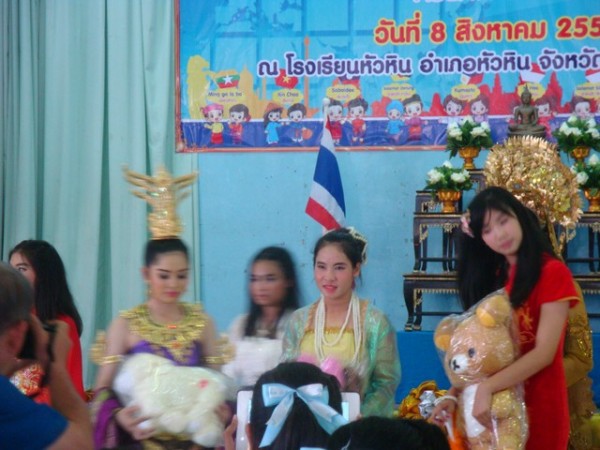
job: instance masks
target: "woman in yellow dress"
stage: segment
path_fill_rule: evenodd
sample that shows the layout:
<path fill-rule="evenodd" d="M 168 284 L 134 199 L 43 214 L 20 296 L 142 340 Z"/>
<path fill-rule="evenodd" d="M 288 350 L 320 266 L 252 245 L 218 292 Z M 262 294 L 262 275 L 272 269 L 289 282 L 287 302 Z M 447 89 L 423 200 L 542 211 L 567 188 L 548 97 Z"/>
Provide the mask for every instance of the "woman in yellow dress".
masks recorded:
<path fill-rule="evenodd" d="M 386 316 L 368 301 L 359 298 L 354 289 L 356 278 L 360 276 L 362 266 L 366 261 L 366 239 L 352 228 L 343 228 L 326 233 L 317 241 L 314 251 L 314 277 L 321 294 L 320 298 L 314 303 L 298 310 L 291 317 L 284 335 L 282 360 L 297 360 L 316 363 L 325 371 L 336 375 L 341 382 L 343 391 L 357 391 L 361 396 L 361 415 L 391 416 L 393 412 L 395 391 L 400 381 L 400 365 L 395 331 Z"/>

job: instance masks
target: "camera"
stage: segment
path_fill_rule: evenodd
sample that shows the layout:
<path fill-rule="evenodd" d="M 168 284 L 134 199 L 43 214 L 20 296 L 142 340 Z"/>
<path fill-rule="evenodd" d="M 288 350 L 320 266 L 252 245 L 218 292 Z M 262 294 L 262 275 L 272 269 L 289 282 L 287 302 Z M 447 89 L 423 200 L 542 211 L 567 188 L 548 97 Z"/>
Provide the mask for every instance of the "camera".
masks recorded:
<path fill-rule="evenodd" d="M 36 357 L 35 351 L 36 343 L 35 336 L 31 326 L 29 326 L 22 349 L 18 356 L 19 359 L 35 359 Z M 56 325 L 54 324 L 42 323 L 43 329 L 50 334 L 54 334 L 56 330 Z M 49 341 L 52 342 L 52 339 Z"/>

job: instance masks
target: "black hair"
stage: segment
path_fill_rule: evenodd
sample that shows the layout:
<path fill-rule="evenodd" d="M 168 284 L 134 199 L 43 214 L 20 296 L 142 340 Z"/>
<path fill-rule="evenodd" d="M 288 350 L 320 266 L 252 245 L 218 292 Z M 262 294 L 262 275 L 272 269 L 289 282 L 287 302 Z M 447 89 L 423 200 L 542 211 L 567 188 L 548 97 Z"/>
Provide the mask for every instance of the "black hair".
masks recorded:
<path fill-rule="evenodd" d="M 304 104 L 300 103 L 294 103 L 288 108 L 287 112 L 288 118 L 293 111 L 299 111 L 302 113 L 303 117 L 306 116 L 307 110 Z"/>
<path fill-rule="evenodd" d="M 189 261 L 189 252 L 187 247 L 181 239 L 177 238 L 169 238 L 167 239 L 159 239 L 149 240 L 146 245 L 144 256 L 144 262 L 146 267 L 148 267 L 155 263 L 158 257 L 164 253 L 177 252 L 182 252 Z"/>
<path fill-rule="evenodd" d="M 482 238 L 482 230 L 491 210 L 495 210 L 517 218 L 522 231 L 522 241 L 517 253 L 518 262 L 513 286 L 510 296 L 510 301 L 514 308 L 523 304 L 540 278 L 543 254 L 555 255 L 549 240 L 540 226 L 537 216 L 508 191 L 499 187 L 488 187 L 475 196 L 468 207 L 470 219 L 469 225 L 474 237 L 462 234 L 459 241 L 458 260 L 457 268 L 458 274 L 459 294 L 465 311 L 491 292 L 505 285 L 508 275 L 508 265 L 504 256 L 495 252 L 486 245 Z"/>
<path fill-rule="evenodd" d="M 341 395 L 339 383 L 334 376 L 325 373 L 312 364 L 300 362 L 285 362 L 261 375 L 254 386 L 252 400 L 250 416 L 250 425 L 252 432 L 253 448 L 258 448 L 266 429 L 266 424 L 276 406 L 265 407 L 262 395 L 262 385 L 269 383 L 279 383 L 292 388 L 296 388 L 309 384 L 318 383 L 322 384 L 327 388 L 329 396 L 329 405 L 341 414 Z M 294 395 L 294 402 L 290 412 L 281 430 L 271 445 L 260 448 L 275 450 L 281 450 L 298 449 L 302 447 L 324 447 L 329 437 L 327 433 L 319 424 L 306 404 Z"/>
<path fill-rule="evenodd" d="M 316 257 L 319 251 L 325 246 L 331 244 L 337 244 L 352 263 L 353 268 L 357 266 L 360 263 L 366 262 L 366 255 L 365 250 L 367 245 L 366 240 L 360 239 L 353 234 L 349 228 L 341 228 L 328 232 L 319 238 L 316 243 L 313 252 L 313 267 L 316 263 Z"/>
<path fill-rule="evenodd" d="M 329 99 L 329 105 L 328 107 L 330 108 L 334 106 L 340 106 L 342 109 L 343 111 L 343 107 L 344 107 L 341 101 L 334 99 Z"/>
<path fill-rule="evenodd" d="M 83 323 L 68 285 L 65 268 L 62 259 L 54 247 L 49 243 L 43 240 L 24 240 L 15 246 L 9 253 L 9 258 L 18 253 L 24 257 L 31 266 L 35 274 L 35 279 L 33 288 L 35 312 L 38 318 L 43 322 L 55 320 L 61 315 L 68 315 L 74 322 L 80 337 L 83 330 Z"/>
<path fill-rule="evenodd" d="M 423 103 L 419 94 L 413 94 L 413 95 L 409 97 L 402 101 L 403 106 L 406 108 L 407 104 L 408 105 L 416 102 L 419 103 L 422 107 Z"/>
<path fill-rule="evenodd" d="M 355 107 L 362 106 L 365 113 L 367 111 L 368 107 L 368 103 L 365 99 L 361 97 L 357 97 L 349 101 L 348 105 L 348 109 L 354 108 Z"/>
<path fill-rule="evenodd" d="M 339 428 L 334 432 L 329 440 L 327 448 L 329 450 L 450 450 L 449 444 L 441 428 L 422 419 L 411 419 L 378 417 L 374 416 L 359 419 Z"/>
<path fill-rule="evenodd" d="M 277 320 L 277 324 L 286 311 L 292 311 L 298 309 L 299 305 L 299 290 L 295 267 L 293 260 L 289 252 L 284 248 L 275 246 L 271 246 L 260 250 L 253 258 L 249 269 L 250 273 L 255 262 L 264 261 L 270 261 L 274 262 L 278 265 L 282 272 L 286 281 L 289 282 L 286 293 L 281 305 L 282 307 Z M 261 317 L 263 309 L 250 298 L 250 309 L 244 332 L 244 336 L 255 336 L 257 323 Z M 272 331 L 272 335 L 267 337 L 272 339 L 276 338 L 277 327 L 275 326 Z"/>
<path fill-rule="evenodd" d="M 31 286 L 25 277 L 9 265 L 5 263 L 0 262 L 0 334 L 19 321 L 29 319 L 33 305 L 33 291 Z"/>
<path fill-rule="evenodd" d="M 249 109 L 246 105 L 242 104 L 234 104 L 229 110 L 230 113 L 233 112 L 243 113 L 245 119 L 248 119 L 250 115 Z"/>

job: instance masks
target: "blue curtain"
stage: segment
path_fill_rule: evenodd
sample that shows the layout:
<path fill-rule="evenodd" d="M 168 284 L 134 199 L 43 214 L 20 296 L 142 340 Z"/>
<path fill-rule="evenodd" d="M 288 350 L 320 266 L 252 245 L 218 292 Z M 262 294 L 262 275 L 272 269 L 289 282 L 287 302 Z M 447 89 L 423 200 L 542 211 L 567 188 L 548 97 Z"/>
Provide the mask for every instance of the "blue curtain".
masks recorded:
<path fill-rule="evenodd" d="M 10 248 L 23 239 L 44 239 L 56 246 L 66 265 L 69 282 L 84 320 L 83 344 L 85 357 L 97 329 L 105 329 L 117 312 L 145 301 L 145 288 L 140 274 L 143 247 L 147 237 L 145 202 L 129 194 L 129 186 L 121 174 L 124 165 L 137 172 L 152 174 L 161 163 L 177 176 L 196 169 L 197 157 L 175 153 L 174 124 L 174 7 L 172 0 L 18 0 L 0 0 L 0 102 L 3 112 L 0 121 L 2 151 L 0 179 L 2 218 L 0 222 L 0 245 L 4 261 Z M 193 264 L 197 267 L 196 196 L 196 187 L 191 198 L 181 203 L 179 211 L 186 228 L 184 236 L 193 254 Z M 185 300 L 198 299 L 197 275 Z M 92 386 L 94 370 L 86 363 L 86 386 Z"/>

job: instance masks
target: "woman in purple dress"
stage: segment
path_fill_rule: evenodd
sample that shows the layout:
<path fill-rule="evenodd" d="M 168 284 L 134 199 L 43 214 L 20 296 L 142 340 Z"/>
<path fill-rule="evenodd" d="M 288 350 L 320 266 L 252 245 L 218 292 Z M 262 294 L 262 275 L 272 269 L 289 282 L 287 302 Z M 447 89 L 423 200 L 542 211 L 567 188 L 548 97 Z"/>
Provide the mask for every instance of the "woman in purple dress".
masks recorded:
<path fill-rule="evenodd" d="M 186 291 L 189 280 L 189 258 L 187 246 L 179 239 L 182 231 L 181 222 L 176 212 L 177 203 L 188 194 L 183 191 L 197 179 L 194 173 L 173 178 L 164 167 L 159 167 L 154 177 L 124 169 L 124 175 L 128 182 L 142 190 L 133 190 L 133 194 L 147 201 L 153 210 L 148 217 L 148 223 L 152 238 L 146 245 L 144 266 L 142 270 L 143 277 L 148 287 L 148 298 L 146 302 L 120 314 L 111 324 L 106 336 L 102 336 L 92 350 L 92 358 L 100 367 L 97 376 L 92 410 L 94 426 L 95 448 L 111 448 L 178 449 L 189 450 L 199 448 L 192 442 L 186 439 L 190 436 L 162 434 L 141 424 L 148 418 L 140 416 L 137 406 L 121 404 L 112 389 L 121 361 L 125 357 L 139 353 L 148 353 L 160 356 L 180 366 L 205 366 L 216 369 L 222 363 L 213 322 L 202 310 L 200 305 L 179 302 L 181 295 Z M 216 412 L 225 423 L 230 417 L 229 408 L 224 403 Z"/>
<path fill-rule="evenodd" d="M 121 360 L 125 356 L 143 352 L 161 356 L 183 366 L 205 366 L 217 369 L 216 363 L 220 363 L 221 357 L 217 356 L 217 340 L 213 322 L 199 305 L 180 302 L 180 297 L 187 290 L 189 273 L 188 249 L 178 237 L 148 241 L 145 253 L 145 264 L 142 270 L 144 279 L 148 286 L 148 301 L 120 314 L 111 324 L 105 338 L 104 355 L 97 359 L 100 366 L 95 385 L 95 397 L 93 407 L 95 430 L 95 444 L 97 448 L 121 448 L 130 443 L 132 448 L 181 449 L 196 448 L 192 442 L 187 445 L 177 436 L 157 434 L 153 430 L 138 426 L 147 418 L 139 416 L 137 406 L 122 406 L 111 388 Z"/>

